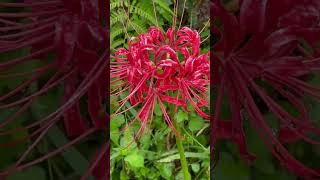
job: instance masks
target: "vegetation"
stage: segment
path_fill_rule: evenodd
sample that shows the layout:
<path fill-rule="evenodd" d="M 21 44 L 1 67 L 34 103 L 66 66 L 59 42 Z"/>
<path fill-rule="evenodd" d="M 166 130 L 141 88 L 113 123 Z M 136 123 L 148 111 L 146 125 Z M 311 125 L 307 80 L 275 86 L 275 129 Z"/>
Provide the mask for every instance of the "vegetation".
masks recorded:
<path fill-rule="evenodd" d="M 191 179 L 209 179 L 210 175 L 209 166 L 210 168 L 209 154 L 210 150 L 209 141 L 209 121 L 206 121 L 195 112 L 193 107 L 189 104 L 188 109 L 192 111 L 187 114 L 181 106 L 177 109 L 175 114 L 169 113 L 175 108 L 169 104 L 164 104 L 165 108 L 176 123 L 175 127 L 179 126 L 183 138 L 176 140 L 176 133 L 172 130 L 163 116 L 164 110 L 155 102 L 152 124 L 147 126 L 141 138 L 135 138 L 141 127 L 141 122 L 137 120 L 136 122 L 129 126 L 128 125 L 135 117 L 139 116 L 139 111 L 144 104 L 131 108 L 131 103 L 127 102 L 124 109 L 131 109 L 123 113 L 111 117 L 110 135 L 111 139 L 111 153 L 110 157 L 111 163 L 110 170 L 112 179 L 184 179 L 185 175 L 182 167 L 180 163 L 181 158 L 180 151 L 176 143 L 181 139 L 184 151 L 183 155 L 187 158 L 189 172 L 191 175 Z M 146 33 L 151 26 L 155 26 L 165 33 L 173 24 L 173 19 L 175 12 L 178 12 L 176 27 L 178 30 L 182 13 L 183 17 L 181 23 L 181 27 L 186 26 L 196 30 L 201 31 L 201 40 L 205 40 L 201 43 L 201 53 L 209 52 L 209 10 L 204 2 L 200 1 L 186 1 L 184 7 L 184 1 L 177 2 L 168 0 L 153 0 L 155 1 L 143 0 L 139 1 L 133 0 L 131 1 L 111 1 L 111 15 L 110 44 L 113 56 L 115 51 L 123 47 L 128 49 L 128 42 L 136 40 L 140 34 Z M 112 97 L 111 102 L 111 114 L 115 113 L 119 107 L 118 99 L 123 99 L 129 95 L 124 91 L 120 97 Z M 178 11 L 174 8 L 178 3 Z M 183 59 L 181 54 L 178 59 Z M 209 95 L 205 98 L 209 99 Z"/>

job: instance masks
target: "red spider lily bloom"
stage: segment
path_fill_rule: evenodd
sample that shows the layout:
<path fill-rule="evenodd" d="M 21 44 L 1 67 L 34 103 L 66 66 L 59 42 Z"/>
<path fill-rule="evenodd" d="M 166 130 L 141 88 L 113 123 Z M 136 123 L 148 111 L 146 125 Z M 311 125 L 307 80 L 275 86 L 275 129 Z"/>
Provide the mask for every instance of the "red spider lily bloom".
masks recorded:
<path fill-rule="evenodd" d="M 302 140 L 319 146 L 320 142 L 314 140 L 307 135 L 311 134 L 320 136 L 320 129 L 313 126 L 302 98 L 308 96 L 319 99 L 320 90 L 305 82 L 300 78 L 319 70 L 319 59 L 314 59 L 313 55 L 307 54 L 301 44 L 301 37 L 313 44 L 311 37 L 315 32 L 319 32 L 319 15 L 317 10 L 320 7 L 318 1 L 297 1 L 293 0 L 283 1 L 265 0 L 259 1 L 243 0 L 239 2 L 240 11 L 239 15 L 234 15 L 226 10 L 220 2 L 216 1 L 212 4 L 214 21 L 222 22 L 220 26 L 213 27 L 214 36 L 218 38 L 218 42 L 213 47 L 215 53 L 214 80 L 218 95 L 216 102 L 213 127 L 213 139 L 230 139 L 236 143 L 243 158 L 252 162 L 256 157 L 249 152 L 246 146 L 245 135 L 243 127 L 243 112 L 247 113 L 251 126 L 255 128 L 263 141 L 276 158 L 290 171 L 304 178 L 320 179 L 320 172 L 307 167 L 292 156 L 287 150 L 284 145 Z M 257 97 L 280 122 L 280 127 L 276 132 L 268 126 L 257 103 Z M 222 100 L 224 95 L 228 96 L 231 115 L 231 120 L 220 120 Z M 275 100 L 275 96 L 281 97 L 286 100 L 299 111 L 299 116 L 294 116 L 287 111 Z M 259 81 L 271 87 L 272 91 Z"/>
<path fill-rule="evenodd" d="M 0 127 L 0 132 L 1 136 L 14 133 L 21 130 L 30 130 L 30 138 L 35 139 L 30 146 L 14 165 L 0 174 L 6 175 L 18 170 L 21 170 L 34 164 L 42 161 L 62 151 L 96 131 L 101 130 L 107 130 L 107 119 L 104 105 L 107 99 L 107 67 L 108 63 L 107 32 L 103 24 L 106 18 L 106 1 L 96 0 L 46 0 L 41 2 L 34 0 L 26 0 L 19 3 L 7 3 L 1 2 L 0 7 L 5 8 L 21 8 L 21 12 L 15 13 L 0 13 L 0 53 L 16 51 L 30 47 L 30 53 L 24 56 L 8 60 L 0 63 L 1 78 L 8 78 L 12 79 L 23 76 L 31 76 L 30 80 L 23 82 L 14 89 L 6 94 L 0 96 L 1 105 L 0 109 L 18 107 L 18 110 L 1 122 Z M 23 128 L 17 129 L 4 130 L 6 127 L 24 112 L 28 110 L 34 100 L 59 85 L 63 87 L 64 94 L 61 98 L 61 106 L 54 112 L 49 115 L 30 124 Z M 62 119 L 65 127 L 66 134 L 72 138 L 77 137 L 64 146 L 38 159 L 28 162 L 24 162 L 26 158 L 43 137 L 53 125 L 57 124 Z M 26 97 L 16 100 L 15 96 L 49 72 L 55 72 L 43 86 L 36 92 Z M 3 75 L 16 65 L 41 59 L 46 65 L 42 67 L 34 69 L 30 72 L 24 72 L 16 74 L 7 74 Z M 88 173 L 94 171 L 96 175 L 102 160 L 105 163 L 105 158 L 106 148 L 102 148 L 103 152 L 99 152 Z M 80 98 L 87 96 L 87 105 L 89 116 L 85 117 L 80 112 Z M 48 53 L 53 53 L 57 56 L 52 60 L 46 60 Z M 37 128 L 35 131 L 31 132 L 33 128 Z"/>
<path fill-rule="evenodd" d="M 129 123 L 132 124 L 139 118 L 141 122 L 141 127 L 135 138 L 141 136 L 149 119 L 151 124 L 155 103 L 158 103 L 161 110 L 167 123 L 174 132 L 179 135 L 175 129 L 168 114 L 164 102 L 178 107 L 182 107 L 189 112 L 187 105 L 189 102 L 196 112 L 203 118 L 207 119 L 210 117 L 200 108 L 208 105 L 207 97 L 208 91 L 208 86 L 210 81 L 209 72 L 210 68 L 209 53 L 204 54 L 200 54 L 200 36 L 198 32 L 186 27 L 184 27 L 176 31 L 170 29 L 165 33 L 155 27 L 150 27 L 147 33 L 138 35 L 138 38 L 133 38 L 129 41 L 129 45 L 128 49 L 120 48 L 115 53 L 114 60 L 111 64 L 111 86 L 117 87 L 111 96 L 119 96 L 128 90 L 128 95 L 120 101 L 120 108 L 113 114 L 116 115 L 125 111 L 119 112 L 124 105 L 128 102 L 134 107 L 141 106 L 136 118 Z"/>

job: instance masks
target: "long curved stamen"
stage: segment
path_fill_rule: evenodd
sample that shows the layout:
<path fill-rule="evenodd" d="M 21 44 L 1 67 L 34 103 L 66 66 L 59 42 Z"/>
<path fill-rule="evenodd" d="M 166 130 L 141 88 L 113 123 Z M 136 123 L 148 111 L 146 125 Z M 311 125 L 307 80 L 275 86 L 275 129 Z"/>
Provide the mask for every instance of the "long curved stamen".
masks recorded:
<path fill-rule="evenodd" d="M 178 29 L 180 29 L 183 19 L 184 15 L 184 13 L 186 6 L 186 0 L 184 0 L 182 14 L 180 20 L 180 21 Z"/>

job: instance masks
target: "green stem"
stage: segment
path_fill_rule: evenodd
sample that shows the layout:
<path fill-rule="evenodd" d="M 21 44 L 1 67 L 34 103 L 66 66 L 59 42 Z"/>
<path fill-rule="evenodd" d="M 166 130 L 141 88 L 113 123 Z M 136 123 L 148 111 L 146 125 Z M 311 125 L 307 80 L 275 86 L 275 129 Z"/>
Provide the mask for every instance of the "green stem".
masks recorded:
<path fill-rule="evenodd" d="M 188 164 L 185 155 L 185 153 L 182 141 L 177 135 L 176 138 L 176 142 L 178 150 L 180 157 L 181 166 L 184 178 L 184 180 L 191 180 L 191 177 L 188 168 Z M 174 115 L 174 108 L 172 108 L 172 112 L 170 117 L 172 121 L 174 126 L 179 134 L 183 134 L 181 133 L 181 129 Z"/>

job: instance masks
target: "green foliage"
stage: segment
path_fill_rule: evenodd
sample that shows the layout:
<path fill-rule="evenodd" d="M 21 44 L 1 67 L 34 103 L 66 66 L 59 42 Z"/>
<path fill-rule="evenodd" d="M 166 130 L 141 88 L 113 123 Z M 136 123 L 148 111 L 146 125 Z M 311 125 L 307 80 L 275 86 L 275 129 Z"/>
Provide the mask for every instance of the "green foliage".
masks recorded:
<path fill-rule="evenodd" d="M 174 11 L 173 13 L 174 2 L 170 0 L 111 0 L 110 5 L 110 45 L 111 49 L 115 49 L 121 47 L 125 47 L 128 39 L 141 33 L 145 33 L 150 26 L 156 26 L 165 31 L 172 26 Z M 206 24 L 206 27 L 201 34 L 202 40 L 208 37 L 210 33 L 209 28 L 209 24 L 208 20 L 209 14 L 208 12 L 204 12 L 200 13 L 198 12 L 201 6 L 205 6 L 206 4 L 199 1 L 191 1 L 187 0 L 182 25 L 191 26 L 200 31 Z M 183 1 L 179 1 L 179 12 L 176 26 L 179 26 L 183 5 Z M 207 41 L 205 46 L 203 46 L 202 51 L 207 52 L 209 51 L 209 41 Z"/>
<path fill-rule="evenodd" d="M 188 127 L 191 131 L 198 131 L 203 128 L 205 121 L 204 123 L 204 119 L 200 118 L 202 117 L 196 116 L 191 118 L 190 118 L 189 122 Z"/>
<path fill-rule="evenodd" d="M 144 166 L 144 158 L 142 154 L 137 151 L 134 151 L 132 152 L 128 155 L 126 156 L 124 160 L 126 161 L 124 162 L 128 162 L 129 165 L 134 168 L 143 168 Z"/>
<path fill-rule="evenodd" d="M 153 122 L 150 127 L 148 125 L 144 134 L 140 140 L 133 141 L 134 133 L 138 131 L 140 127 L 140 122 L 136 122 L 125 131 L 120 132 L 125 128 L 129 121 L 136 117 L 137 112 L 132 108 L 130 112 L 123 115 L 119 115 L 112 118 L 110 123 L 111 151 L 111 178 L 115 180 L 118 179 L 151 179 L 164 179 L 171 180 L 174 176 L 177 180 L 182 174 L 175 164 L 179 162 L 180 159 L 175 142 L 175 138 L 173 133 L 164 120 L 163 115 L 159 107 L 156 104 Z M 209 130 L 208 132 L 209 123 L 200 118 L 194 118 L 198 116 L 194 112 L 186 113 L 180 108 L 175 118 L 188 122 L 192 118 L 202 122 L 205 131 L 200 131 L 196 130 L 192 131 L 188 130 L 189 125 L 187 124 L 183 128 L 185 131 L 185 138 L 184 145 L 186 150 L 185 154 L 190 164 L 189 169 L 192 170 L 192 177 L 198 177 L 198 179 L 208 179 L 209 173 L 210 156 L 209 145 Z M 126 103 L 127 108 L 130 108 L 130 104 Z M 128 147 L 131 142 L 132 144 Z"/>
<path fill-rule="evenodd" d="M 177 121 L 178 123 L 182 122 L 186 120 L 188 120 L 188 114 L 184 111 L 179 111 L 176 115 Z"/>
<path fill-rule="evenodd" d="M 110 5 L 110 10 L 111 14 L 110 19 L 110 44 L 111 48 L 123 47 L 126 41 L 118 41 L 118 39 L 127 39 L 132 36 L 136 36 L 138 32 L 139 33 L 146 32 L 150 26 L 157 26 L 163 30 L 168 27 L 164 26 L 172 20 L 173 12 L 171 9 L 172 2 L 167 0 L 154 0 L 156 11 L 157 16 L 155 18 L 153 2 L 152 0 L 131 0 L 133 1 L 125 0 L 111 0 Z M 126 32 L 128 35 L 127 37 Z"/>
<path fill-rule="evenodd" d="M 179 163 L 180 157 L 176 147 L 174 134 L 165 122 L 160 109 L 159 112 L 155 113 L 153 123 L 150 128 L 148 127 L 140 140 L 134 141 L 133 142 L 134 132 L 137 132 L 140 127 L 140 122 L 135 123 L 123 133 L 118 133 L 128 124 L 127 120 L 132 119 L 136 116 L 136 112 L 127 113 L 126 115 L 120 115 L 112 118 L 111 122 L 110 131 L 112 143 L 111 154 L 111 173 L 112 179 L 162 179 L 166 179 L 170 180 L 174 177 L 179 178 L 180 171 L 175 164 Z M 186 123 L 184 130 L 186 131 L 184 144 L 186 152 L 185 153 L 187 159 L 190 164 L 189 168 L 192 173 L 193 177 L 203 178 L 208 179 L 209 175 L 209 153 L 209 133 L 208 128 L 197 136 L 191 134 L 200 132 L 198 130 L 191 131 L 187 129 L 188 125 Z M 181 110 L 176 116 L 182 117 L 188 121 L 196 116 L 195 114 L 189 114 L 185 113 Z M 209 125 L 209 123 L 199 119 L 195 120 L 203 121 L 203 125 Z M 204 141 L 201 140 L 202 136 L 203 134 L 208 140 Z M 129 143 L 133 143 L 130 147 L 126 148 Z M 191 139 L 187 137 L 192 136 Z"/>

